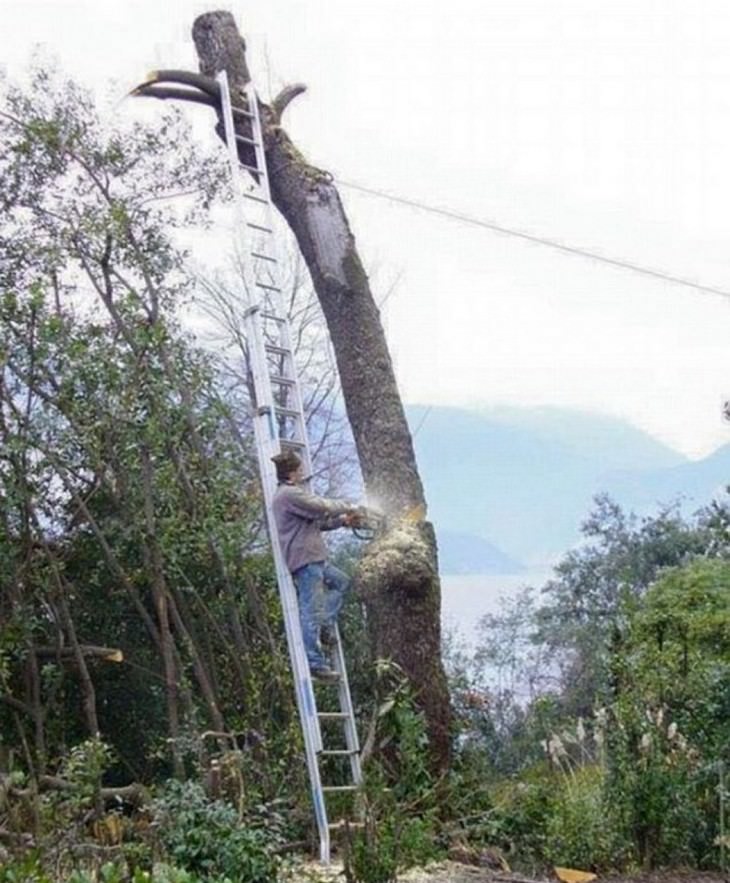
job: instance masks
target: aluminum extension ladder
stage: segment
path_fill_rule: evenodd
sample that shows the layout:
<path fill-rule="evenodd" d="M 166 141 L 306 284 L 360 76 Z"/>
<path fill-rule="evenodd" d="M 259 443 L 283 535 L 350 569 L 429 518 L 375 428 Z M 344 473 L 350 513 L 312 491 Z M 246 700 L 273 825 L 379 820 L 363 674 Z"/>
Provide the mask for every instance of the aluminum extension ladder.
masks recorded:
<path fill-rule="evenodd" d="M 330 833 L 340 825 L 329 823 L 326 805 L 327 793 L 356 791 L 362 782 L 359 744 L 341 640 L 337 630 L 332 663 L 340 678 L 336 685 L 322 684 L 322 689 L 337 689 L 339 711 L 318 712 L 315 692 L 304 650 L 295 588 L 281 551 L 272 506 L 276 485 L 275 471 L 270 458 L 283 450 L 294 450 L 301 457 L 307 474 L 311 476 L 311 461 L 301 391 L 296 371 L 291 335 L 281 284 L 282 277 L 258 103 L 252 83 L 244 87 L 245 107 L 232 106 L 227 76 L 223 71 L 217 78 L 221 88 L 221 108 L 235 202 L 237 255 L 246 290 L 245 324 L 255 398 L 253 418 L 258 459 L 268 526 L 282 606 L 304 742 L 314 810 L 320 839 L 320 862 L 330 864 Z M 323 786 L 319 761 L 326 757 L 338 757 L 349 762 L 349 784 Z M 328 720 L 342 728 L 344 747 L 324 748 L 322 723 Z M 243 162 L 238 154 L 242 144 L 251 161 Z M 233 117 L 237 118 L 247 135 L 237 134 Z"/>

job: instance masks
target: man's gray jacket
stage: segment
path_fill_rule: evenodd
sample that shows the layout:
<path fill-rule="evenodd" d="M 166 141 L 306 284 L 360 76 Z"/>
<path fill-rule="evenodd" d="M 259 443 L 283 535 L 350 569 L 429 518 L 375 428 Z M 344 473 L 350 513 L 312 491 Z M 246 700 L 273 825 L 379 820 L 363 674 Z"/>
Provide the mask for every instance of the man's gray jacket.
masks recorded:
<path fill-rule="evenodd" d="M 320 531 L 343 527 L 343 515 L 352 510 L 352 504 L 345 501 L 328 499 L 311 494 L 301 487 L 290 482 L 284 482 L 279 484 L 273 500 L 273 510 L 282 551 L 289 570 L 293 572 L 306 564 L 325 561 L 328 554 Z"/>

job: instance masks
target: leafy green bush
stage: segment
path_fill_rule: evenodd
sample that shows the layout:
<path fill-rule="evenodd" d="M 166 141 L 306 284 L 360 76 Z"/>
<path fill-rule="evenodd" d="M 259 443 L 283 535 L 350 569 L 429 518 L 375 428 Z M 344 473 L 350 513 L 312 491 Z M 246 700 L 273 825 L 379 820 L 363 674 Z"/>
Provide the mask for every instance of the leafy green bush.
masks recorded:
<path fill-rule="evenodd" d="M 107 862 L 100 867 L 97 874 L 93 874 L 80 870 L 73 871 L 66 879 L 63 883 L 98 883 L 124 883 L 127 878 L 125 871 L 121 866 L 112 862 Z M 146 881 L 140 879 L 140 875 L 133 876 L 133 883 L 146 883 Z"/>
<path fill-rule="evenodd" d="M 250 815 L 241 819 L 233 807 L 220 801 L 209 801 L 198 783 L 171 781 L 152 805 L 158 839 L 166 857 L 176 865 L 206 882 L 224 878 L 232 883 L 273 883 L 277 878 L 279 861 L 274 851 L 279 839 L 278 818 L 265 822 Z"/>
<path fill-rule="evenodd" d="M 345 875 L 348 883 L 394 883 L 398 872 L 409 867 L 425 864 L 438 857 L 441 852 L 435 834 L 435 821 L 431 813 L 424 817 L 408 814 L 404 807 L 398 805 L 389 792 L 382 789 L 382 784 L 373 789 L 372 778 L 368 786 L 369 795 L 364 796 L 362 807 L 362 828 L 353 828 L 348 837 L 345 861 Z"/>
<path fill-rule="evenodd" d="M 607 794 L 637 860 L 644 866 L 687 864 L 697 867 L 717 865 L 720 859 L 719 842 L 724 823 L 718 798 L 718 767 L 730 758 L 730 566 L 726 560 L 700 559 L 664 572 L 650 587 L 639 604 L 627 607 L 625 637 L 611 659 L 616 697 L 612 705 L 607 734 Z"/>
<path fill-rule="evenodd" d="M 619 838 L 615 815 L 605 798 L 605 772 L 598 764 L 580 768 L 564 779 L 555 799 L 546 826 L 546 857 L 551 864 L 580 868 L 609 869 L 617 865 L 621 851 L 618 847 Z"/>
<path fill-rule="evenodd" d="M 411 690 L 401 670 L 391 662 L 380 660 L 378 664 L 379 687 L 386 693 L 378 711 L 378 744 L 381 750 L 377 758 L 370 761 L 359 805 L 362 828 L 353 828 L 348 837 L 345 859 L 345 873 L 348 883 L 392 883 L 398 871 L 412 866 L 425 864 L 441 853 L 437 837 L 438 791 L 428 767 L 427 756 L 428 742 L 423 714 L 415 708 Z"/>
<path fill-rule="evenodd" d="M 647 867 L 684 864 L 698 866 L 712 862 L 712 842 L 717 830 L 716 788 L 717 780 L 710 768 L 700 762 L 700 756 L 661 707 L 655 710 L 640 704 L 635 696 L 627 696 L 615 707 L 613 724 L 609 732 L 608 771 L 606 781 L 606 797 L 636 861 Z"/>
<path fill-rule="evenodd" d="M 530 867 L 536 867 L 546 863 L 549 818 L 553 815 L 556 796 L 555 782 L 545 764 L 540 764 L 522 774 L 519 781 L 508 780 L 500 784 L 493 793 L 494 807 L 482 829 L 486 839 L 509 855 L 512 861 Z"/>
<path fill-rule="evenodd" d="M 23 856 L 5 863 L 0 869 L 0 883 L 53 883 L 52 878 L 44 871 L 39 851 L 33 850 Z"/>
<path fill-rule="evenodd" d="M 136 868 L 131 874 L 120 865 L 113 862 L 106 862 L 94 873 L 83 870 L 75 870 L 68 876 L 63 879 L 63 883 L 129 883 L 172 883 L 200 883 L 200 878 L 179 867 L 163 863 L 156 864 L 152 872 Z"/>

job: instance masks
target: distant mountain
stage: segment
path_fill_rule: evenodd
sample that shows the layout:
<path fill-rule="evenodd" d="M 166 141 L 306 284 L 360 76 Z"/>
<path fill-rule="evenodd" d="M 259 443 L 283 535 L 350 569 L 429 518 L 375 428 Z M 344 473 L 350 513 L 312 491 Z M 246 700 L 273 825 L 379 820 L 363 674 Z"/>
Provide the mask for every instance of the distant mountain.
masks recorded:
<path fill-rule="evenodd" d="M 519 408 L 502 406 L 488 409 L 481 409 L 476 413 L 493 422 L 527 430 L 537 437 L 564 445 L 569 450 L 600 462 L 606 470 L 619 469 L 637 470 L 670 468 L 688 462 L 684 456 L 628 423 L 605 415 L 555 407 Z"/>
<path fill-rule="evenodd" d="M 652 470 L 638 472 L 626 470 L 608 474 L 606 479 L 613 495 L 628 508 L 643 513 L 667 503 L 679 502 L 683 511 L 689 514 L 706 505 L 714 498 L 725 497 L 730 483 L 730 445 L 726 445 L 702 460 L 686 462 L 673 468 Z"/>
<path fill-rule="evenodd" d="M 528 565 L 541 564 L 561 554 L 579 539 L 580 525 L 591 508 L 593 495 L 606 490 L 622 504 L 643 510 L 691 489 L 697 496 L 698 504 L 706 502 L 713 489 L 729 475 L 730 447 L 701 462 L 691 462 L 627 423 L 604 416 L 558 409 L 499 409 L 477 412 L 454 408 L 413 406 L 406 409 L 415 435 L 416 452 L 426 488 L 430 514 L 440 535 L 447 533 L 481 538 L 514 561 Z"/>
<path fill-rule="evenodd" d="M 523 565 L 508 556 L 499 549 L 481 537 L 471 534 L 458 533 L 438 529 L 438 538 L 439 564 L 441 573 L 451 575 L 472 574 L 476 573 L 497 575 L 522 573 L 526 570 Z"/>

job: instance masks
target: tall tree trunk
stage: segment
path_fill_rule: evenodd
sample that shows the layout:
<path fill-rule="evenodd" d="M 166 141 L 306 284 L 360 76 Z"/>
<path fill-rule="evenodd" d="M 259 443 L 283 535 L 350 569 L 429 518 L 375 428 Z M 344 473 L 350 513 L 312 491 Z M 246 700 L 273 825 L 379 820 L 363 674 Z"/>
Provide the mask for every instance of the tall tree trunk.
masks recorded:
<path fill-rule="evenodd" d="M 145 536 L 142 543 L 142 551 L 147 571 L 150 577 L 150 585 L 157 618 L 160 651 L 162 657 L 171 751 L 175 776 L 181 780 L 184 776 L 184 768 L 179 739 L 178 669 L 176 664 L 174 642 L 170 624 L 169 600 L 160 553 L 157 545 L 154 512 L 152 467 L 149 451 L 144 443 L 140 448 L 144 502 Z"/>
<path fill-rule="evenodd" d="M 440 646 L 440 592 L 435 535 L 431 524 L 424 520 L 403 520 L 406 513 L 425 509 L 424 493 L 379 314 L 340 198 L 330 175 L 308 164 L 280 126 L 280 114 L 296 90 L 291 90 L 269 108 L 264 108 L 265 142 L 273 201 L 292 230 L 304 257 L 325 316 L 336 357 L 344 397 L 368 496 L 382 507 L 395 523 L 386 536 L 370 547 L 360 570 L 360 581 L 373 621 L 378 655 L 391 658 L 401 666 L 412 683 L 428 723 L 434 765 L 439 769 L 448 765 L 450 708 Z M 231 14 L 222 11 L 203 14 L 194 22 L 193 35 L 203 74 L 212 77 L 225 68 L 234 94 L 249 80 L 244 44 Z"/>
<path fill-rule="evenodd" d="M 170 615 L 176 631 L 186 646 L 193 665 L 193 669 L 207 707 L 212 726 L 219 732 L 225 731 L 226 727 L 224 719 L 219 707 L 214 685 L 203 655 L 185 622 L 181 615 L 174 591 L 168 591 L 167 596 Z"/>
<path fill-rule="evenodd" d="M 339 371 L 344 399 L 369 499 L 385 510 L 391 525 L 383 537 L 369 546 L 359 571 L 358 581 L 373 624 L 377 655 L 394 660 L 406 673 L 426 717 L 434 769 L 441 770 L 448 766 L 450 706 L 440 647 L 440 592 L 435 535 L 432 525 L 426 521 L 424 493 L 379 314 L 340 197 L 330 175 L 308 163 L 281 127 L 281 117 L 289 102 L 304 90 L 304 86 L 287 86 L 270 106 L 259 103 L 264 121 L 264 139 L 273 201 L 293 231 L 309 271 L 328 326 Z M 136 91 L 138 95 L 195 101 L 219 107 L 217 85 L 211 78 L 226 69 L 235 103 L 242 105 L 241 90 L 249 80 L 245 44 L 230 13 L 221 11 L 202 14 L 193 24 L 193 35 L 203 76 L 179 71 L 163 71 Z M 240 159 L 251 165 L 250 147 L 239 141 Z M 236 117 L 239 134 L 249 135 L 247 120 Z M 155 81 L 181 84 L 194 90 L 152 85 Z"/>

